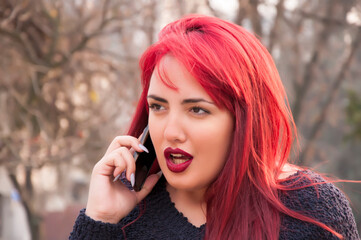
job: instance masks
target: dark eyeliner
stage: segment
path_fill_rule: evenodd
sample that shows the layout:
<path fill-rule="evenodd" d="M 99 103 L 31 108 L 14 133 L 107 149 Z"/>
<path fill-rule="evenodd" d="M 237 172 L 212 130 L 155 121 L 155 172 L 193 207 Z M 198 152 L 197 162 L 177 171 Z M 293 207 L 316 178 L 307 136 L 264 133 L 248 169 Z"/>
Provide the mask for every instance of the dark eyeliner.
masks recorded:
<path fill-rule="evenodd" d="M 203 114 L 210 114 L 210 111 L 207 110 L 203 108 L 198 106 L 195 106 L 190 109 L 196 114 L 202 115 Z M 194 109 L 197 109 L 202 111 L 205 113 L 198 113 L 194 112 Z"/>

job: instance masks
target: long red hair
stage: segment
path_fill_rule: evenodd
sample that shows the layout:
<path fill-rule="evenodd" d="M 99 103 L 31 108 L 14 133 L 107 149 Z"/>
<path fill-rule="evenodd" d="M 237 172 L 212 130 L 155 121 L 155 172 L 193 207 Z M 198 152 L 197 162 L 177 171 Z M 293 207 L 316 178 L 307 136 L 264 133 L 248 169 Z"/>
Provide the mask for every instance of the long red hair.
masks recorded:
<path fill-rule="evenodd" d="M 206 193 L 207 211 L 206 239 L 237 239 L 240 235 L 244 239 L 278 239 L 280 227 L 280 212 L 298 219 L 316 224 L 342 238 L 340 235 L 322 223 L 286 208 L 279 199 L 278 190 L 284 188 L 278 179 L 283 167 L 287 161 L 294 138 L 296 130 L 287 99 L 284 88 L 272 58 L 266 49 L 256 37 L 238 25 L 214 17 L 191 15 L 169 24 L 160 32 L 158 42 L 148 48 L 141 58 L 140 63 L 143 90 L 129 131 L 129 135 L 138 136 L 147 124 L 148 116 L 146 97 L 152 73 L 162 57 L 166 54 L 176 57 L 199 82 L 219 107 L 227 108 L 234 115 L 234 137 L 229 155 L 224 167 L 217 179 L 213 182 Z"/>

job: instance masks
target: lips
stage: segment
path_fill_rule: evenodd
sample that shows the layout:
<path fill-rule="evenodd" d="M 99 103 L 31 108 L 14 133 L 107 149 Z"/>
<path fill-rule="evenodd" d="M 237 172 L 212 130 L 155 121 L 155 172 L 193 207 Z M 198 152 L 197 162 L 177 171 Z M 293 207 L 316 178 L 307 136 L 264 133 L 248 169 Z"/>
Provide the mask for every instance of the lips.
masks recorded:
<path fill-rule="evenodd" d="M 169 170 L 173 172 L 178 173 L 185 171 L 191 163 L 193 158 L 194 157 L 190 154 L 180 149 L 173 149 L 169 147 L 164 150 L 164 154 L 166 161 L 167 166 Z"/>

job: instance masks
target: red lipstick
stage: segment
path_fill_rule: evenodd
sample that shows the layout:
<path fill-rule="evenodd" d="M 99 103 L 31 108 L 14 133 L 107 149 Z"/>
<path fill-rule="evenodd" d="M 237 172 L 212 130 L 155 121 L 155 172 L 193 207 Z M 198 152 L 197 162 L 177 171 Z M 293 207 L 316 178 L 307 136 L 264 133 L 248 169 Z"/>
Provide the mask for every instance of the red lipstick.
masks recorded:
<path fill-rule="evenodd" d="M 180 149 L 173 149 L 169 147 L 164 150 L 164 154 L 166 161 L 167 166 L 169 170 L 173 172 L 178 173 L 185 171 L 191 163 L 193 158 L 194 157 L 190 154 Z"/>

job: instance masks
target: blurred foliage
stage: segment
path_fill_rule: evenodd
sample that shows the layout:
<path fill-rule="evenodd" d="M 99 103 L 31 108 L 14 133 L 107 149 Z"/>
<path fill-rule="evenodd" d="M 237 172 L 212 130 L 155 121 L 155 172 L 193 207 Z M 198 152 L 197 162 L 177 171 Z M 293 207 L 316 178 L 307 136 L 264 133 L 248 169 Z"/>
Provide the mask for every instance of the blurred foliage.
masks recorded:
<path fill-rule="evenodd" d="M 351 125 L 352 129 L 350 134 L 348 134 L 346 138 L 349 140 L 358 139 L 356 140 L 361 140 L 361 97 L 354 91 L 349 91 L 348 95 L 348 99 L 349 101 L 345 110 L 346 110 L 346 114 L 348 123 Z"/>

